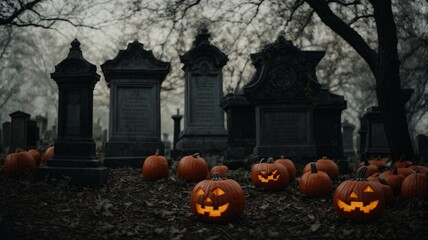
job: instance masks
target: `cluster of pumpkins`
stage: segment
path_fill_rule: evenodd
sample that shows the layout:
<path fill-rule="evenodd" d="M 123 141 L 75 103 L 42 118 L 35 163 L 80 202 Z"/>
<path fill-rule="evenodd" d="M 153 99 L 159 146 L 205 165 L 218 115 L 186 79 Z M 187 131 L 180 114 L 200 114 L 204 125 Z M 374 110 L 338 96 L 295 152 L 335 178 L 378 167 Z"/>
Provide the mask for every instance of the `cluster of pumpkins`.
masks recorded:
<path fill-rule="evenodd" d="M 392 167 L 387 167 L 387 158 L 382 159 L 378 158 L 360 163 L 360 165 L 356 171 L 356 178 L 343 181 L 339 184 L 334 193 L 333 200 L 336 211 L 340 217 L 359 222 L 377 219 L 383 212 L 386 205 L 392 203 L 395 197 L 399 195 L 404 198 L 421 197 L 428 195 L 428 167 L 415 165 L 410 161 L 401 160 L 394 163 Z M 227 165 L 214 166 L 209 173 L 208 166 L 205 160 L 197 154 L 182 157 L 177 166 L 177 173 L 179 177 L 189 182 L 197 182 L 190 195 L 190 206 L 194 215 L 201 220 L 212 222 L 226 222 L 236 219 L 243 213 L 245 201 L 244 193 L 240 185 L 232 179 L 223 179 L 228 171 Z M 270 157 L 267 161 L 263 160 L 251 167 L 251 181 L 256 186 L 271 190 L 284 190 L 296 177 L 296 167 L 292 161 L 283 157 L 274 160 Z M 335 162 L 325 157 L 306 165 L 299 180 L 299 191 L 307 197 L 316 197 L 330 194 L 333 190 L 333 184 L 332 180 L 339 176 L 339 168 Z M 156 154 L 147 158 L 142 166 L 142 174 L 146 180 L 157 180 L 168 176 L 169 170 L 167 159 Z M 207 179 L 208 173 L 212 179 Z"/>
<path fill-rule="evenodd" d="M 4 160 L 3 167 L 3 171 L 5 175 L 11 177 L 15 177 L 27 173 L 31 174 L 35 172 L 36 167 L 42 164 L 46 164 L 48 160 L 53 156 L 54 152 L 54 148 L 52 145 L 43 152 L 37 149 L 31 149 L 27 151 L 23 149 L 18 148 L 15 152 L 8 154 Z"/>
<path fill-rule="evenodd" d="M 376 219 L 382 214 L 386 205 L 393 203 L 395 197 L 400 196 L 405 199 L 416 197 L 422 197 L 428 195 L 428 167 L 417 165 L 408 160 L 402 159 L 387 167 L 387 158 L 378 158 L 361 162 L 356 171 L 356 178 L 347 180 L 339 184 L 334 193 L 333 200 L 337 214 L 341 217 L 355 221 L 366 221 Z M 182 157 L 179 162 L 177 168 L 177 173 L 179 177 L 189 182 L 197 182 L 190 195 L 190 204 L 193 214 L 199 219 L 212 222 L 227 222 L 237 218 L 244 212 L 245 198 L 244 193 L 240 185 L 235 180 L 224 178 L 229 170 L 225 165 L 214 166 L 209 173 L 207 162 L 197 154 Z M 254 185 L 269 190 L 284 190 L 296 177 L 296 167 L 292 161 L 283 157 L 279 159 L 262 160 L 251 167 L 251 180 Z M 335 162 L 325 157 L 306 165 L 299 180 L 299 191 L 307 197 L 316 197 L 330 194 L 333 190 L 333 184 L 332 180 L 339 176 L 339 168 Z M 27 151 L 20 149 L 6 156 L 3 166 L 3 171 L 6 176 L 12 177 L 20 175 L 26 172 L 33 173 L 39 164 L 45 164 L 53 155 L 55 147 L 50 147 L 43 152 L 33 149 Z M 146 158 L 142 167 L 142 174 L 145 180 L 152 181 L 168 177 L 170 168 L 166 158 L 157 151 L 155 154 Z M 207 179 L 208 174 L 211 178 Z"/>

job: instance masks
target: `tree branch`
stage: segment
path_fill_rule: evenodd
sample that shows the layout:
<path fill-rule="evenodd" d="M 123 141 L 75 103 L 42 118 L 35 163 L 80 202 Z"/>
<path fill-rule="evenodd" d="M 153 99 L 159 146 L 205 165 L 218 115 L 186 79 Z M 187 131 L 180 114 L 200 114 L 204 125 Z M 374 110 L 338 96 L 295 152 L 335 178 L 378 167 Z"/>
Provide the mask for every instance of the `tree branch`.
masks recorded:
<path fill-rule="evenodd" d="M 35 0 L 23 5 L 20 2 L 21 7 L 19 9 L 15 9 L 15 10 L 9 17 L 2 19 L 0 19 L 0 25 L 4 25 L 12 23 L 17 17 L 27 10 L 29 10 L 33 9 L 35 5 L 44 0 Z"/>

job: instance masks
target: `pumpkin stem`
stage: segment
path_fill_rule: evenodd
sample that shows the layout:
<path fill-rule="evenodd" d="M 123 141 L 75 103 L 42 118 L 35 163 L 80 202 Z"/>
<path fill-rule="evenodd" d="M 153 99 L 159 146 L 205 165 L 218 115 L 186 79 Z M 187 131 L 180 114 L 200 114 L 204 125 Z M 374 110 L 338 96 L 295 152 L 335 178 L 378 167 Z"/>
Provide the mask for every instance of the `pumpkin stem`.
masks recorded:
<path fill-rule="evenodd" d="M 367 171 L 368 168 L 365 166 L 363 167 L 358 171 L 356 181 L 367 181 L 365 177 L 365 175 Z"/>
<path fill-rule="evenodd" d="M 156 149 L 155 156 L 159 156 L 159 149 Z"/>
<path fill-rule="evenodd" d="M 369 159 L 365 159 L 364 162 L 364 166 L 369 166 L 370 164 L 368 160 Z"/>
<path fill-rule="evenodd" d="M 267 163 L 273 163 L 274 162 L 272 157 L 269 157 L 267 161 Z"/>
<path fill-rule="evenodd" d="M 259 163 L 263 163 L 261 162 L 265 161 L 265 158 L 262 158 Z"/>
<path fill-rule="evenodd" d="M 397 166 L 394 166 L 392 170 L 392 174 L 395 175 L 399 174 L 398 173 L 397 168 Z"/>
<path fill-rule="evenodd" d="M 280 157 L 281 159 L 285 159 L 284 155 L 281 155 Z"/>
<path fill-rule="evenodd" d="M 198 158 L 200 154 L 201 153 L 196 153 L 192 155 L 194 158 Z"/>
<path fill-rule="evenodd" d="M 311 168 L 311 173 L 317 173 L 318 172 L 315 162 L 311 162 L 310 164 Z"/>
<path fill-rule="evenodd" d="M 380 181 L 379 182 L 385 185 L 389 185 L 388 184 L 384 178 L 378 177 L 376 178 Z"/>
<path fill-rule="evenodd" d="M 328 158 L 325 156 L 322 157 L 323 161 L 324 160 Z"/>
<path fill-rule="evenodd" d="M 221 181 L 222 179 L 220 177 L 218 172 L 214 172 L 212 180 L 215 181 Z"/>

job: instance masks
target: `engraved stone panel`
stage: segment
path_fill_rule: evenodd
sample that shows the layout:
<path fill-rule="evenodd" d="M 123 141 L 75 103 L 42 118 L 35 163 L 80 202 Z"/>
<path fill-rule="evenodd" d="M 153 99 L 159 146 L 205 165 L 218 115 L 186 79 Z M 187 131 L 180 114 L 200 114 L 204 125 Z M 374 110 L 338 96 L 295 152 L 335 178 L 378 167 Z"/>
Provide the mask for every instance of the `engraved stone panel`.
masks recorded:
<path fill-rule="evenodd" d="M 70 92 L 67 98 L 67 105 L 66 130 L 66 134 L 69 136 L 79 136 L 80 132 L 80 94 L 78 90 Z"/>
<path fill-rule="evenodd" d="M 189 103 L 190 109 L 189 108 L 190 119 L 189 123 L 193 125 L 210 125 L 215 124 L 221 121 L 219 111 L 219 98 L 218 75 L 200 75 L 194 74 L 193 78 L 190 82 L 191 84 L 190 88 L 191 100 Z"/>
<path fill-rule="evenodd" d="M 372 147 L 375 148 L 389 148 L 389 147 L 385 133 L 383 123 L 372 123 Z"/>
<path fill-rule="evenodd" d="M 308 142 L 307 137 L 307 130 L 308 117 L 306 112 L 299 112 L 295 111 L 287 112 L 281 112 L 268 111 L 261 113 L 263 114 L 262 118 L 261 139 L 261 145 L 280 145 L 287 144 L 292 145 L 305 144 Z"/>
<path fill-rule="evenodd" d="M 11 128 L 11 147 L 12 147 L 11 151 L 15 151 L 15 148 L 25 148 L 27 143 L 26 142 L 26 138 L 27 134 L 26 129 L 26 123 L 27 119 L 23 118 L 17 118 L 12 121 Z"/>
<path fill-rule="evenodd" d="M 121 87 L 117 89 L 117 97 L 118 111 L 115 112 L 117 121 L 116 122 L 117 134 L 154 136 L 155 134 L 156 125 L 154 119 L 156 119 L 155 110 L 155 93 L 153 87 L 147 88 L 133 88 Z"/>

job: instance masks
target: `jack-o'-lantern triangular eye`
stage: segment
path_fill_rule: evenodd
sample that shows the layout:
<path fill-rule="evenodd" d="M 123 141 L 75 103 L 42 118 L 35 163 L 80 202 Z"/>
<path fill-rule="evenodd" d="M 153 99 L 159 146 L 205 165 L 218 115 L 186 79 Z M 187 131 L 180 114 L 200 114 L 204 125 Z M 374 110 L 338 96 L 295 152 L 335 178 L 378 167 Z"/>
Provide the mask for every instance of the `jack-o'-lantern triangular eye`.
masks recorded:
<path fill-rule="evenodd" d="M 372 186 L 367 186 L 364 190 L 364 192 L 374 192 L 374 190 L 370 187 Z"/>
<path fill-rule="evenodd" d="M 196 194 L 202 195 L 206 193 L 200 188 L 196 191 Z"/>
<path fill-rule="evenodd" d="M 214 194 L 219 196 L 225 194 L 225 193 L 222 189 L 218 188 L 217 188 L 212 191 Z"/>
<path fill-rule="evenodd" d="M 355 192 L 353 192 L 350 194 L 350 198 L 358 198 L 358 197 Z"/>

